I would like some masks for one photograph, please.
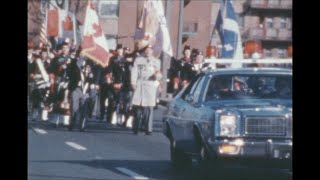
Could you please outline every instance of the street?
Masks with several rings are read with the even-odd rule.
[[[196,166],[190,169],[174,170],[170,163],[169,140],[161,133],[161,118],[164,107],[159,107],[154,114],[154,132],[149,137],[142,132],[135,136],[131,130],[120,127],[113,127],[100,122],[90,122],[86,131],[82,132],[75,130],[71,132],[64,127],[58,127],[57,129],[53,123],[28,120],[28,180],[39,180],[52,179],[57,180],[64,179],[68,180],[77,179],[89,179],[93,180],[104,179],[274,179],[292,179],[292,174],[287,170],[281,170],[273,168],[252,167],[248,167],[239,164],[227,165],[218,170],[214,170],[207,172],[200,171]]]

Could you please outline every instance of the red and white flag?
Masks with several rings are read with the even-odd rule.
[[[82,54],[104,67],[108,66],[109,58],[110,60],[111,54],[109,51],[108,45],[101,25],[99,19],[92,1],[89,1],[88,4],[86,11],[86,14],[83,27],[82,44]]]
[[[170,37],[166,20],[164,13],[163,5],[161,0],[145,0],[143,9],[138,24],[135,35],[135,39],[137,43],[139,49],[140,49],[149,44],[153,46],[154,54],[155,57],[159,57],[162,51],[171,57],[173,55],[172,51],[172,47]]]

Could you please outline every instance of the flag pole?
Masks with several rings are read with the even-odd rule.
[[[77,45],[77,27],[76,16],[74,12],[73,14],[73,29],[74,41],[74,45]]]

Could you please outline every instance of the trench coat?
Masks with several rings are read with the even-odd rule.
[[[162,78],[160,71],[161,64],[160,60],[154,57],[149,57],[149,58],[141,56],[135,59],[134,64],[132,68],[131,75],[131,83],[133,87],[135,87],[132,100],[132,104],[134,105],[146,107],[147,106],[153,107],[156,106],[157,90],[159,86],[161,78]]]

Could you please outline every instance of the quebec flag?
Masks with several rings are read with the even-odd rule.
[[[216,28],[219,34],[221,40],[222,46],[222,51],[221,58],[239,59],[243,59],[243,53],[242,46],[241,37],[238,24],[237,22],[237,18],[233,8],[231,0],[223,0],[223,4],[221,4],[221,8],[220,8],[216,22]]]

